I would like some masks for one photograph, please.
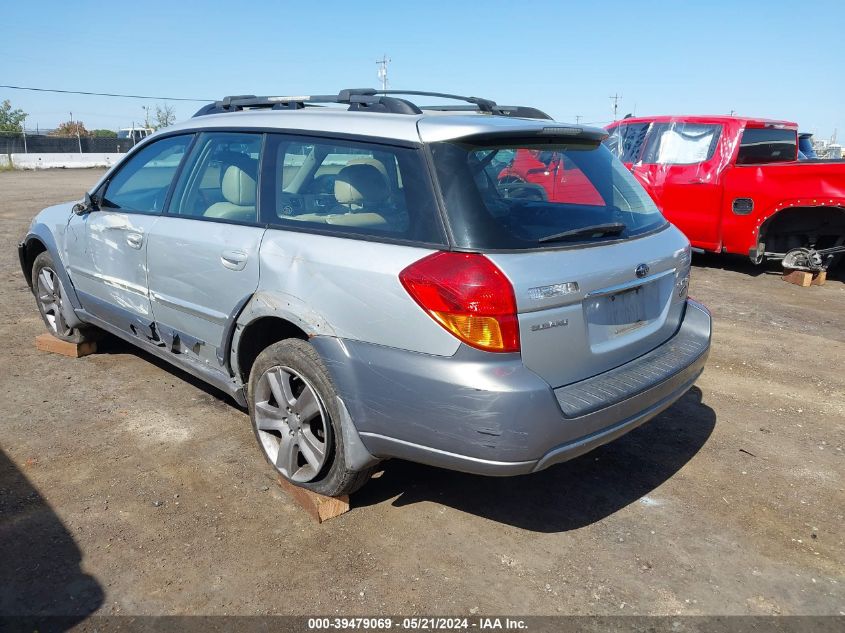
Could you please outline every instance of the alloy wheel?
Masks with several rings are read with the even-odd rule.
[[[332,426],[325,407],[313,386],[296,370],[283,366],[275,366],[264,372],[258,380],[255,390],[254,420],[261,445],[270,462],[274,464],[277,470],[290,480],[303,483],[314,480],[321,472],[331,454]]]
[[[37,280],[37,297],[40,308],[53,334],[66,337],[73,334],[73,328],[68,326],[63,313],[64,294],[61,282],[53,269],[44,266],[39,272]]]

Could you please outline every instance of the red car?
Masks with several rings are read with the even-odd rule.
[[[565,154],[538,150],[519,149],[514,152],[512,161],[499,173],[498,180],[500,186],[507,189],[509,185],[512,193],[517,186],[520,190],[523,198],[535,198],[560,203],[580,204],[598,206],[604,206],[605,202],[588,178]]]
[[[792,122],[724,116],[663,116],[628,118],[608,126],[609,136],[605,143],[629,168],[647,190],[669,220],[685,233],[694,247],[704,250],[748,255],[756,264],[768,259],[784,259],[784,266],[814,269],[825,268],[845,246],[845,163],[834,161],[798,161],[798,126]]]

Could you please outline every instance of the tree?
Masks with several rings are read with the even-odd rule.
[[[4,100],[0,106],[0,132],[23,133],[23,123],[27,115],[22,109],[12,109],[10,100]]]
[[[81,137],[87,137],[92,135],[85,127],[81,121],[67,121],[60,124],[54,131],[50,132],[50,136],[65,137],[76,137],[77,133]]]
[[[95,129],[90,132],[93,137],[108,138],[116,138],[117,134],[115,131],[106,129]]]
[[[156,106],[155,117],[155,122],[150,126],[157,130],[168,127],[174,123],[176,119],[173,107],[168,104],[164,104],[163,106]]]

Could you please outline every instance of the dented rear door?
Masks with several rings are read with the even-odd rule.
[[[260,133],[209,132],[199,135],[181,172],[165,214],[160,217],[149,237],[148,258],[150,298],[158,335],[175,352],[218,368],[226,364],[225,354],[231,326],[238,311],[255,291],[259,280],[259,249],[266,228],[258,221],[259,164],[264,137]]]

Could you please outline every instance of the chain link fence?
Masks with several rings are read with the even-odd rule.
[[[125,153],[135,145],[132,139],[109,137],[61,137],[42,135],[35,135],[0,132],[0,154],[51,153]]]

